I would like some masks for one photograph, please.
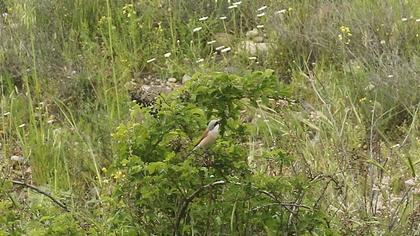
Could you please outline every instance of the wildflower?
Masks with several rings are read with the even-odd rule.
[[[209,17],[206,16],[204,17],[199,18],[199,21],[204,21],[208,19]]]
[[[252,60],[256,60],[258,58],[256,57],[250,57],[247,59]]]
[[[381,40],[380,43],[381,45],[382,43],[382,45],[386,43],[386,41],[385,40]]]
[[[281,9],[283,10],[276,11],[275,14],[282,14],[286,12],[288,10],[284,9]]]
[[[108,169],[107,171],[107,168],[103,167],[102,170],[103,173],[107,173]]]
[[[257,9],[257,11],[262,11],[268,8],[266,5],[263,6]]]
[[[117,171],[114,175],[113,173],[113,178],[116,180],[118,180],[125,177],[125,176],[122,171]]]
[[[393,78],[395,76],[391,74],[386,77],[390,78]]]
[[[232,48],[228,47],[223,49],[222,48],[221,53],[223,53],[231,51],[231,49]]]
[[[290,7],[289,6],[288,11],[292,11],[294,9]]]
[[[257,14],[257,17],[263,17],[265,15],[264,11],[263,13]]]
[[[221,20],[224,20],[228,18],[226,16],[222,16],[218,18]]]
[[[203,27],[197,27],[193,29],[192,32],[197,32],[203,29],[201,28]]]
[[[350,31],[349,27],[343,26],[341,26],[340,29],[341,32],[344,33],[349,33]]]
[[[199,58],[196,62],[196,63],[200,63],[204,61],[204,59],[203,58]]]
[[[110,18],[111,17],[103,16],[99,19],[98,24],[100,25],[105,24]]]
[[[256,28],[261,29],[259,28],[264,28],[264,25],[257,25]]]
[[[415,20],[416,22],[420,23],[420,18],[419,18]]]
[[[2,15],[5,19],[8,15],[8,13],[4,12],[3,14],[2,12]]]
[[[147,59],[146,63],[150,63],[155,61],[156,59],[157,58],[153,58],[148,60]]]
[[[391,145],[391,149],[395,148],[399,148],[401,145],[397,143],[398,144],[396,144],[392,146]]]
[[[165,59],[166,58],[169,58],[171,56],[171,52],[168,52],[164,54]]]
[[[348,37],[352,36],[352,34],[349,27],[345,26],[341,26],[340,29],[341,33],[338,35],[338,39],[348,45],[350,42],[350,38]]]
[[[133,4],[129,4],[125,5],[122,9],[123,9],[123,14],[127,16],[129,18],[136,14],[136,10],[135,12]]]

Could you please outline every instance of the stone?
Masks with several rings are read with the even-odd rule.
[[[184,74],[183,78],[182,76],[182,84],[184,84],[188,81],[192,79],[192,77],[187,74]]]
[[[26,159],[25,158],[21,156],[14,155],[10,157],[10,160],[13,161],[20,163],[22,163],[26,162]]]
[[[264,42],[264,37],[262,36],[258,36],[252,39],[252,41],[256,43],[260,43]]]
[[[252,39],[258,36],[259,34],[259,33],[258,29],[255,28],[251,30],[246,33],[246,37],[249,39]]]
[[[266,43],[256,43],[257,51],[261,53],[266,54],[268,52],[269,48],[268,44]]]
[[[238,51],[244,53],[246,53],[252,55],[256,55],[257,52],[256,43],[250,40],[246,40],[239,43],[238,47]]]
[[[248,40],[247,40],[239,43],[238,50],[240,52],[252,55],[253,56],[255,56],[259,54],[265,54],[267,53],[269,48],[267,43],[256,43],[252,41]]]

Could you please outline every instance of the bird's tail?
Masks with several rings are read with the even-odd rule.
[[[189,152],[187,154],[184,158],[184,159],[188,157],[194,152],[197,150],[198,146],[199,145],[196,146]]]

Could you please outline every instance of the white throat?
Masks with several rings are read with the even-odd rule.
[[[213,129],[209,131],[210,134],[214,136],[217,136],[219,133],[219,124],[217,124]]]

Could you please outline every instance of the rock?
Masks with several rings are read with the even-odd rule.
[[[148,106],[152,105],[155,101],[156,97],[157,97],[161,94],[165,94],[169,93],[172,89],[169,87],[165,85],[142,85],[141,87],[135,90],[130,92],[130,93],[132,100],[134,100],[139,104],[144,106]]]
[[[224,47],[232,46],[235,38],[232,34],[224,33],[217,33],[214,35],[214,39],[216,42],[214,46],[215,47],[226,46]]]
[[[182,76],[182,84],[184,84],[188,81],[192,79],[192,77],[187,74],[184,74],[183,78]]]
[[[252,41],[256,43],[260,43],[264,42],[264,37],[262,36],[258,36],[252,39]]]
[[[26,162],[26,159],[24,157],[20,156],[18,156],[14,155],[10,157],[10,160],[13,161],[20,163],[22,163]]]
[[[238,50],[240,52],[252,55],[253,56],[255,56],[259,54],[265,54],[267,53],[269,48],[267,43],[256,43],[252,41],[248,40],[247,40],[239,43]]]
[[[252,39],[258,36],[259,34],[259,33],[258,29],[255,28],[251,30],[246,33],[246,37],[249,39]]]
[[[177,81],[177,79],[172,77],[168,79],[168,82],[171,83],[176,83]]]
[[[266,54],[268,52],[269,48],[268,44],[266,43],[256,43],[257,50],[258,52]]]
[[[404,182],[407,187],[411,187],[416,185],[416,179],[415,178],[411,178],[409,179]]]
[[[247,40],[239,43],[238,47],[238,51],[244,53],[250,54],[252,55],[256,55],[257,52],[256,43],[252,42],[254,41]]]

